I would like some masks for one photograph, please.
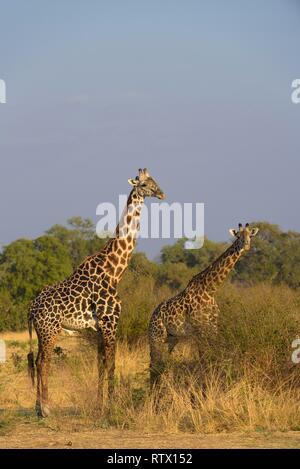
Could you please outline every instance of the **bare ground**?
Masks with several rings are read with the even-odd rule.
[[[12,448],[16,449],[25,448],[79,448],[118,449],[129,448],[133,449],[148,448],[152,449],[173,448],[282,448],[300,448],[300,432],[273,433],[263,434],[250,433],[244,434],[233,433],[227,434],[211,434],[207,435],[199,434],[173,434],[159,433],[143,434],[126,430],[112,430],[108,429],[86,430],[74,432],[55,431],[48,428],[39,428],[35,425],[22,424],[5,436],[0,436],[0,448]]]

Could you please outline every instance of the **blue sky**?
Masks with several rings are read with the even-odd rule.
[[[97,223],[96,207],[101,201],[117,202],[119,194],[129,193],[128,177],[135,177],[138,167],[147,167],[166,193],[168,202],[205,202],[205,234],[213,240],[228,239],[228,229],[240,221],[265,220],[278,224],[285,229],[300,230],[300,219],[298,215],[300,160],[300,106],[291,102],[291,81],[300,77],[299,45],[300,41],[300,6],[298,0],[212,0],[135,0],[26,0],[0,0],[1,23],[0,34],[0,78],[7,82],[7,103],[0,106],[0,156],[1,170],[0,199],[0,243],[4,244],[20,237],[36,237],[55,223],[63,223],[74,214],[89,217]],[[156,240],[139,240],[139,247],[152,257],[158,253],[163,242]]]

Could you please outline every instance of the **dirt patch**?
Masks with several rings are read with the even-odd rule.
[[[286,448],[300,448],[300,432],[275,433],[263,434],[214,434],[210,435],[196,434],[167,434],[163,433],[159,434],[141,434],[137,432],[121,430],[102,430],[98,429],[93,431],[71,432],[56,431],[48,428],[39,428],[26,424],[22,424],[5,436],[0,436],[0,448],[98,448],[102,449],[107,448],[118,449],[131,448],[135,449],[146,448],[154,449],[173,448]]]

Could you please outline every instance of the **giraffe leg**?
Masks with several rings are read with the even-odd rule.
[[[169,339],[166,328],[160,318],[156,316],[151,319],[148,332],[150,351],[150,390],[153,390],[159,383],[161,374],[163,373],[165,366],[166,343]],[[169,343],[169,350],[172,349],[172,345]],[[174,346],[176,345],[174,341]]]
[[[161,376],[165,368],[165,343],[161,341],[157,340],[151,340],[150,345],[150,389],[152,390],[159,384]]]
[[[50,364],[52,352],[55,342],[56,336],[51,338],[51,340],[44,340],[40,341],[38,355],[36,360],[37,376],[37,390],[36,411],[38,416],[44,418],[48,416],[50,412],[48,400],[48,377],[50,369]]]
[[[111,403],[114,395],[115,375],[115,366],[116,344],[116,330],[121,311],[121,301],[116,294],[111,300],[111,306],[107,312],[109,314],[106,320],[103,320],[103,332],[105,352],[105,361],[108,379],[108,397]]]
[[[103,398],[104,378],[105,372],[107,372],[108,380],[108,396],[110,401],[113,397],[114,389],[115,360],[116,344],[116,329],[121,310],[121,302],[117,296],[113,296],[110,300],[111,305],[107,308],[105,312],[101,314],[101,310],[97,311],[100,318],[98,325],[99,330],[98,355],[98,371],[99,375],[98,382],[98,398],[101,407],[103,404]]]
[[[209,311],[208,321],[204,328],[197,328],[195,332],[198,346],[198,352],[200,371],[200,379],[198,382],[203,398],[207,398],[207,386],[206,382],[205,377],[208,367],[211,363],[211,358],[210,351],[215,350],[217,346],[218,334],[218,321],[219,309],[217,304],[213,304]],[[196,405],[197,400],[194,395],[192,400],[192,404]]]
[[[101,409],[103,406],[104,381],[104,377],[106,366],[106,357],[105,352],[104,339],[101,331],[99,331],[98,336],[98,355],[97,359],[98,371],[98,404]]]
[[[106,343],[105,346],[106,365],[108,378],[108,395],[110,402],[113,398],[114,393],[115,373],[115,358],[116,346],[115,339],[113,339]]]
[[[103,405],[104,389],[104,382],[105,372],[107,372],[108,382],[108,396],[110,401],[113,397],[114,389],[115,359],[115,355],[116,345],[114,337],[108,337],[101,333],[98,342],[98,403],[101,409]]]
[[[198,348],[199,362],[203,361],[203,353],[205,349],[209,351],[211,349],[216,347],[218,335],[218,326],[219,308],[217,304],[213,298],[213,303],[202,309],[202,315],[205,316],[205,321],[202,325],[196,324],[193,325],[194,329],[193,333],[197,340]]]
[[[37,389],[36,404],[35,409],[38,417],[42,417],[41,412],[41,360],[42,352],[39,346],[39,348],[36,360],[37,378]]]

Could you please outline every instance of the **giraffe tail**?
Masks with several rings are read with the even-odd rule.
[[[32,332],[32,319],[33,318],[29,317],[28,322],[29,338],[30,350],[27,356],[28,368],[28,375],[31,380],[32,385],[34,388],[35,380],[35,372],[34,355],[33,351]]]

